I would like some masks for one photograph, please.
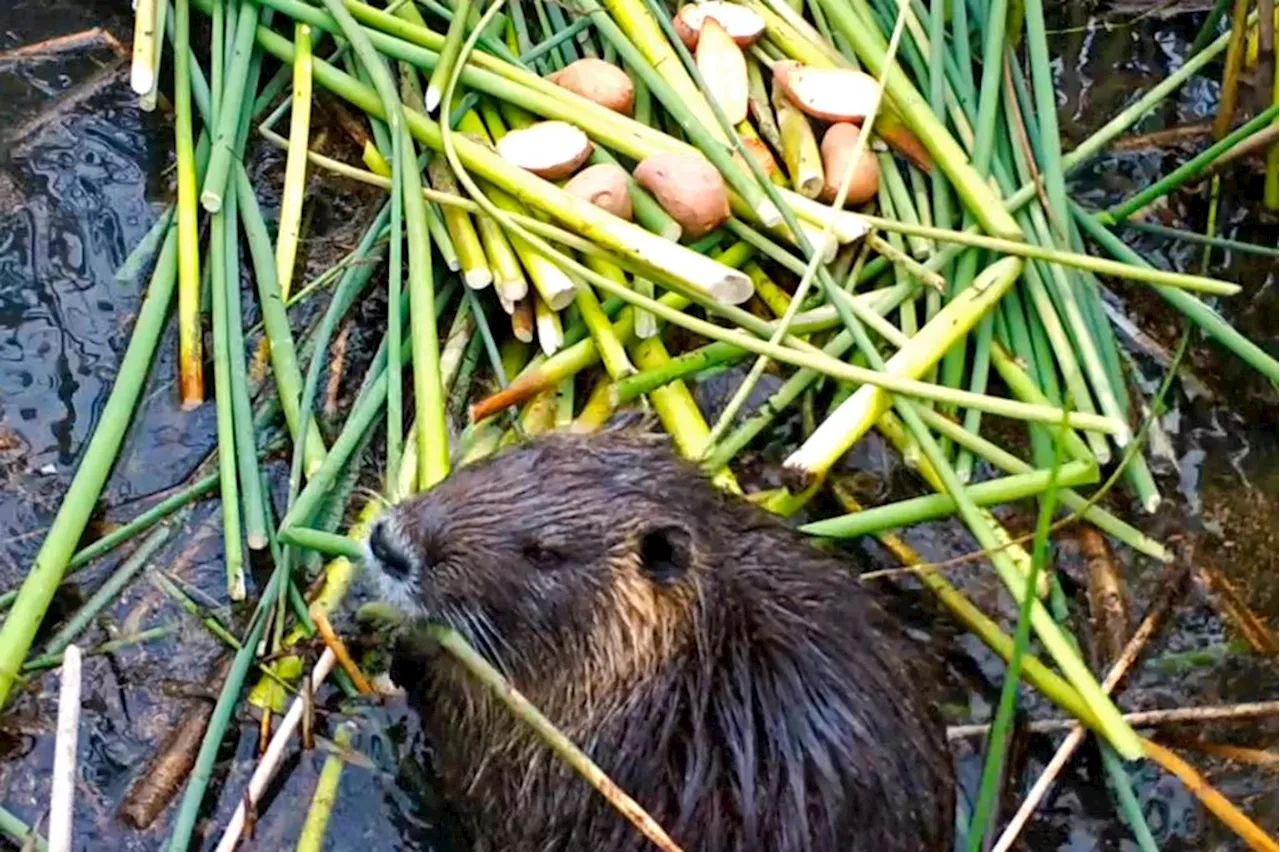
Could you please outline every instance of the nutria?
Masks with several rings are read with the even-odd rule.
[[[905,640],[844,564],[754,505],[718,489],[660,439],[630,434],[543,438],[460,470],[432,491],[386,512],[371,530],[368,559],[383,599],[414,617],[445,622],[459,631],[688,850],[841,850],[944,850],[952,845],[954,780],[942,727],[925,699]],[[433,746],[441,784],[480,848],[523,850],[643,850],[649,842],[457,664],[437,653],[412,668],[410,688]]]

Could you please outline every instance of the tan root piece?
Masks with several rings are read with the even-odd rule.
[[[742,49],[756,42],[764,33],[766,22],[760,14],[745,6],[730,2],[716,2],[710,2],[684,5],[673,19],[674,30],[689,50],[697,48],[704,23],[707,19],[714,19],[733,39]]]
[[[861,132],[857,126],[849,123],[836,123],[826,131],[821,144],[821,154],[825,175],[825,180],[820,199],[828,203],[834,201],[854,155]],[[858,206],[877,196],[879,178],[877,158],[868,146],[864,146],[849,184],[845,206]]]
[[[566,122],[558,121],[545,121],[536,123],[524,129],[510,131],[497,144],[497,151],[503,159],[545,179],[558,179],[570,176],[586,161],[593,151],[593,144],[582,130]]]
[[[746,60],[741,49],[730,35],[714,17],[707,16],[704,21],[696,50],[696,62],[698,70],[706,85],[708,94],[724,113],[729,122],[736,125],[746,120],[748,108],[748,81]]]
[[[827,121],[861,123],[873,108],[878,98],[879,84],[875,78],[862,72],[849,69],[809,67],[793,61],[776,62],[773,69],[775,79],[790,102],[808,115]]]
[[[632,115],[634,100],[634,86],[629,76],[615,65],[595,57],[588,57],[576,61],[547,77],[551,82],[609,109],[628,116]]]
[[[635,169],[634,178],[640,185],[653,194],[660,204],[682,227],[685,236],[695,238],[704,235],[727,221],[730,215],[728,193],[721,175],[710,162],[700,157],[675,154],[661,154],[646,159]]]
[[[573,177],[564,187],[566,191],[629,222],[632,218],[632,206],[628,186],[628,176],[620,166],[608,163],[600,163],[588,167]]]

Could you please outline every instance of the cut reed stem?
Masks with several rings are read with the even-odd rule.
[[[295,27],[292,94],[290,104],[290,146],[287,154],[276,247],[276,271],[282,299],[288,301],[299,238],[299,229],[306,186],[306,150],[309,146],[312,91],[312,49],[311,26],[300,22]]]
[[[450,629],[442,626],[431,626],[431,635],[442,648],[453,656],[519,718],[533,729],[549,746],[602,795],[645,836],[659,848],[671,852],[678,852],[679,848],[659,825],[639,804],[620,788],[583,752],[577,747],[495,669]]]
[[[179,389],[182,408],[190,410],[202,405],[204,398],[202,336],[200,320],[201,286],[197,212],[198,208],[198,191],[193,134],[193,110],[191,97],[190,8],[190,0],[175,0],[174,131],[177,166],[177,208],[179,307]]]

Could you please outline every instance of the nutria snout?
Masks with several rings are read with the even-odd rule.
[[[369,563],[383,599],[414,617],[446,623],[458,630],[688,850],[878,850],[942,850],[952,844],[954,781],[943,729],[917,681],[909,645],[845,565],[752,504],[717,489],[657,437],[611,435],[545,438],[460,470],[437,488],[382,515],[369,536]],[[433,655],[409,677],[444,788],[481,848],[642,850],[649,842],[451,659]]]

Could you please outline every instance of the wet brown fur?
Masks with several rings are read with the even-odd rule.
[[[844,565],[758,508],[715,488],[660,440],[623,434],[543,439],[459,471],[435,490],[389,512],[382,553],[400,561],[403,582],[382,580],[387,600],[456,628],[688,850],[798,852],[943,850],[952,844],[954,782],[943,729],[923,695],[908,643]],[[412,688],[436,752],[437,772],[481,850],[643,850],[649,843],[485,689],[449,658],[434,654],[416,672]]]

